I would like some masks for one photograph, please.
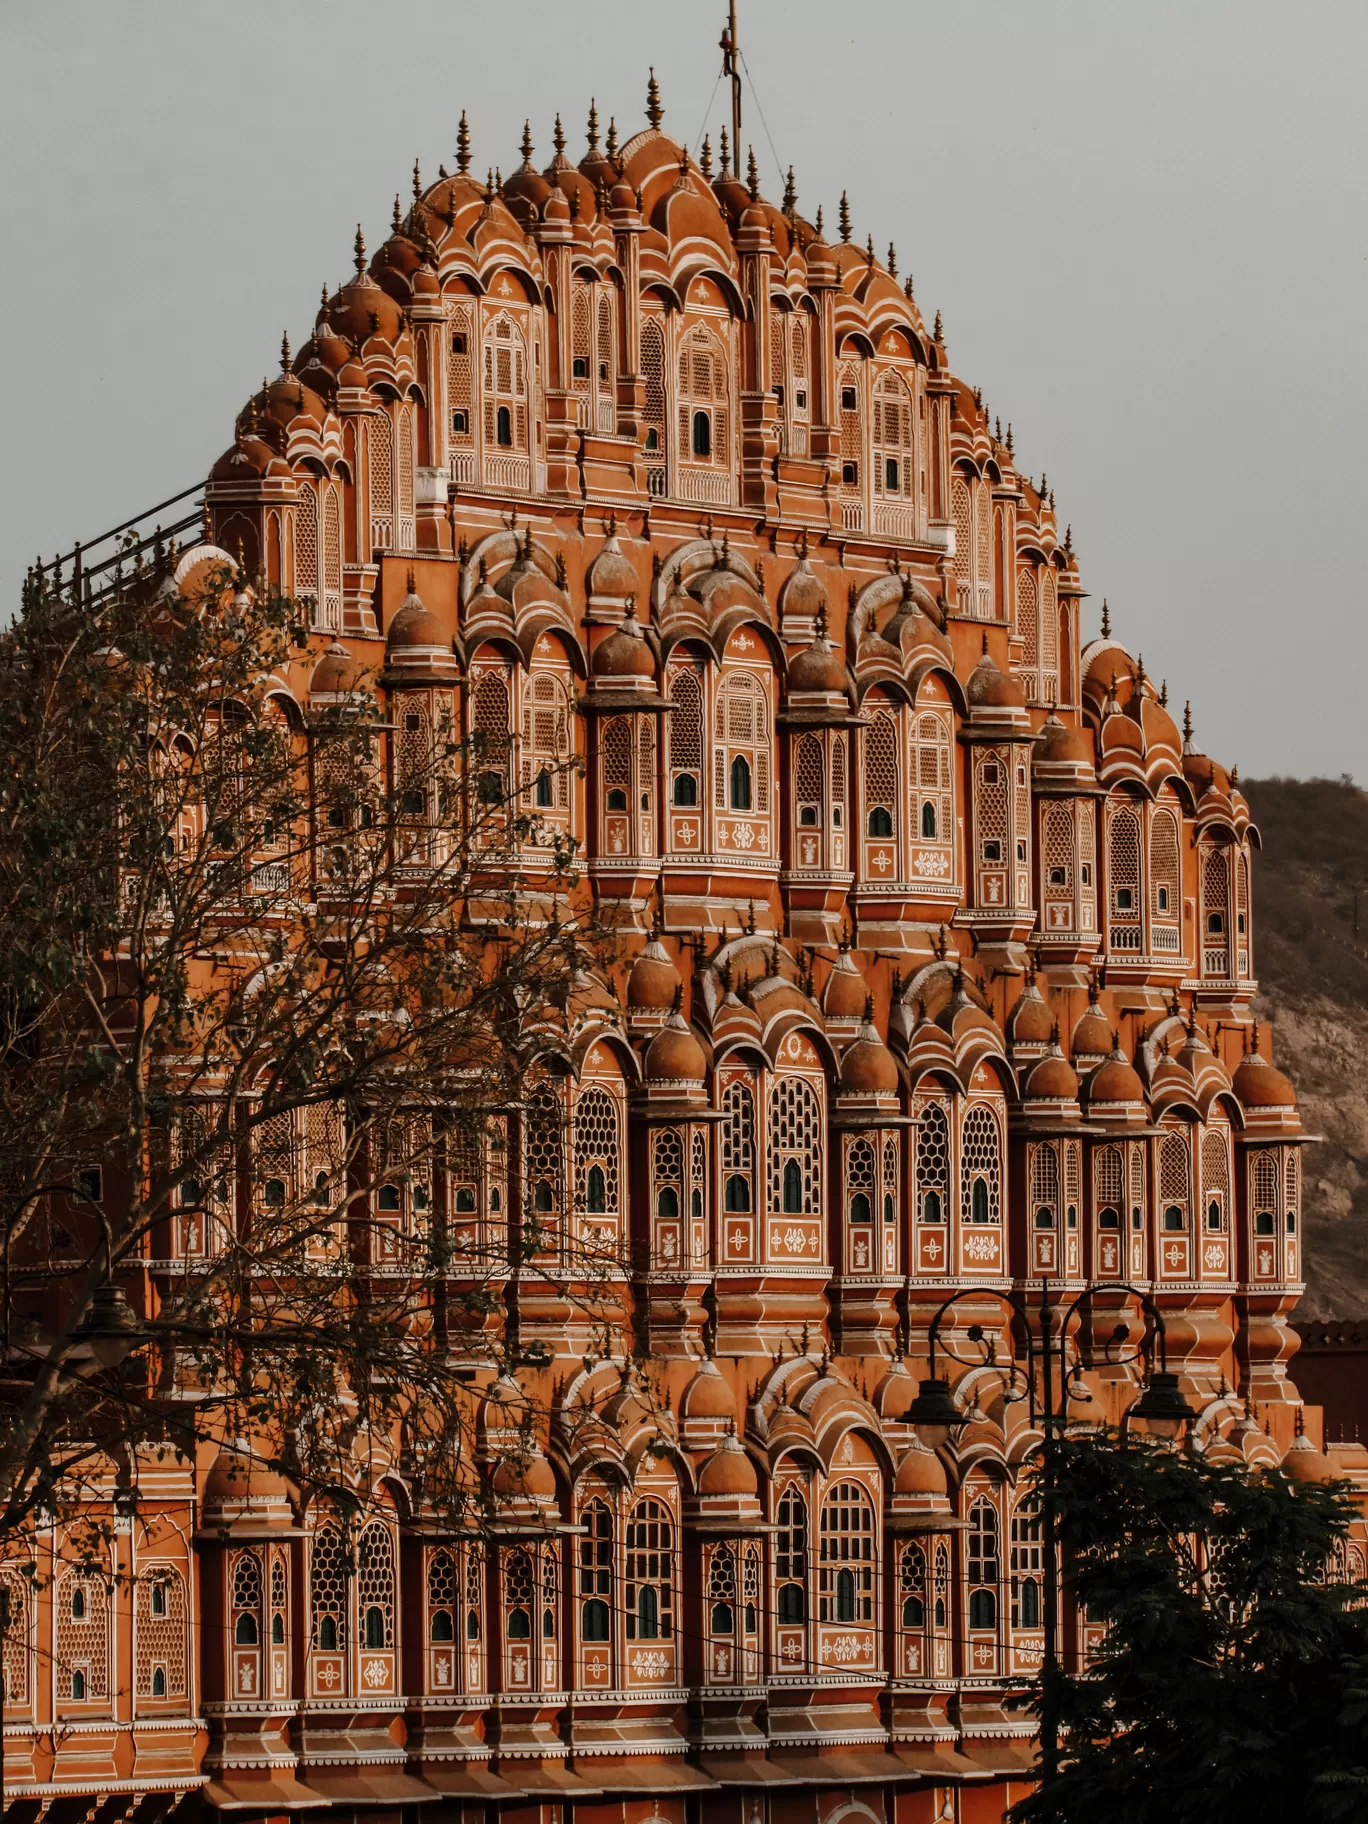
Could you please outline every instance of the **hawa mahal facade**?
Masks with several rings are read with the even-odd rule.
[[[179,558],[180,581],[229,556],[300,602],[308,630],[281,690],[297,711],[377,691],[398,750],[450,723],[487,738],[498,787],[536,808],[520,881],[528,918],[546,917],[549,841],[578,844],[582,893],[628,933],[620,966],[582,979],[565,1044],[526,1107],[504,1116],[509,1180],[433,1187],[439,1216],[495,1229],[522,1197],[623,1252],[622,1349],[605,1360],[572,1302],[526,1293],[521,1330],[546,1345],[548,1429],[524,1477],[503,1461],[521,1394],[505,1380],[486,1390],[479,1439],[498,1518],[481,1536],[442,1536],[392,1478],[372,1489],[359,1553],[334,1518],[228,1450],[142,1476],[140,1521],[115,1520],[116,1586],[12,1591],[4,1776],[33,1818],[153,1818],[183,1795],[253,1820],[326,1807],[374,1819],[574,1824],[909,1824],[996,1819],[1029,1785],[1031,1723],[1006,1698],[1042,1661],[1041,1542],[1022,1470],[1041,1433],[962,1338],[971,1319],[1010,1346],[1001,1292],[1071,1301],[1091,1283],[1129,1281],[1153,1294],[1201,1447],[1312,1478],[1368,1475],[1359,1446],[1328,1447],[1288,1373],[1301,1271],[1301,1121],[1255,1018],[1254,828],[1235,773],[1208,755],[1110,628],[1086,638],[1081,567],[1045,479],[1033,480],[888,257],[798,207],[669,137],[653,79],[645,127],[621,143],[591,115],[585,154],[524,161],[506,180],[475,175],[463,126],[456,171],[421,183],[382,244],[320,308],[307,341],[247,403],[206,485],[204,538]],[[1136,1299],[1104,1289],[1077,1316],[1072,1343],[1085,1365],[1072,1417],[1120,1421],[1141,1390],[1110,1344],[1142,1333]],[[929,1449],[907,1418],[939,1306],[962,1291],[950,1380],[963,1424]],[[1065,1613],[1066,1651],[1086,1650],[1082,1621]]]

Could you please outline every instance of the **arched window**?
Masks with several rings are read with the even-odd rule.
[[[923,1222],[938,1223],[944,1220],[949,1190],[949,1125],[946,1110],[940,1102],[928,1102],[919,1111],[921,1124],[916,1137],[916,1171],[919,1214]]]
[[[325,1526],[315,1534],[310,1555],[310,1604],[312,1645],[319,1650],[336,1650],[345,1646],[345,1621],[349,1567],[341,1533],[335,1527]]]
[[[655,1497],[639,1499],[631,1511],[626,1528],[626,1624],[628,1640],[671,1639],[673,1632],[673,1523],[666,1505]]]
[[[876,1158],[873,1146],[869,1140],[862,1137],[850,1142],[846,1157],[846,1189],[849,1220],[855,1224],[868,1224],[872,1219],[872,1202],[876,1188]],[[870,1264],[866,1258],[864,1265]]]
[[[699,800],[699,784],[703,769],[703,707],[701,679],[692,665],[670,667],[668,675],[668,695],[673,707],[666,720],[672,802],[677,806],[695,807]]]
[[[1028,1497],[1018,1502],[1011,1521],[1010,1569],[1011,1627],[1029,1630],[1039,1627],[1042,1566],[1042,1518]]]
[[[468,1641],[478,1641],[481,1637],[481,1625],[483,1562],[482,1553],[478,1544],[473,1544],[466,1548],[465,1575],[466,1636]]]
[[[820,1621],[870,1623],[874,1618],[874,1520],[870,1497],[861,1484],[852,1481],[836,1484],[824,1499],[821,1512],[818,1589]]]
[[[933,1617],[935,1627],[939,1630],[947,1627],[949,1612],[950,1586],[950,1559],[947,1547],[942,1543],[937,1546],[935,1560]]]
[[[8,1625],[3,1638],[3,1656],[0,1660],[0,1675],[4,1677],[3,1695],[12,1712],[27,1706],[30,1701],[31,1642],[29,1588],[26,1580],[12,1573],[0,1574],[0,1589],[4,1594],[7,1605]]]
[[[926,1559],[921,1547],[914,1544],[906,1547],[903,1552],[899,1572],[899,1589],[901,1600],[901,1620],[903,1628],[920,1629],[925,1622]]]
[[[393,541],[393,431],[389,415],[382,410],[366,418],[370,497],[370,541],[373,548],[389,548]]]
[[[485,430],[486,442],[511,451],[526,452],[528,445],[526,346],[522,332],[510,314],[501,311],[485,332],[483,369]]]
[[[730,1545],[722,1544],[714,1549],[709,1562],[707,1599],[710,1631],[715,1635],[732,1635],[735,1630],[735,1608],[737,1593],[735,1553]]]
[[[678,1218],[679,1212],[678,1194],[674,1187],[667,1186],[660,1189],[657,1196],[657,1216],[663,1220],[674,1220]]]
[[[977,1500],[970,1509],[967,1556],[967,1577],[969,1588],[969,1628],[979,1630],[988,1630],[997,1627],[997,1588],[1000,1577],[999,1521],[995,1508],[986,1500]]]
[[[1164,1230],[1171,1232],[1182,1232],[1186,1227],[1191,1195],[1189,1141],[1185,1130],[1174,1129],[1166,1133],[1160,1142],[1159,1155],[1159,1201],[1164,1207]]]
[[[935,843],[944,848],[951,849],[954,832],[952,738],[948,717],[934,710],[921,710],[911,722],[909,769],[914,802],[920,807],[917,815],[921,841]]]
[[[505,679],[496,671],[484,671],[476,675],[472,696],[472,742],[477,773],[477,800],[484,806],[497,806],[506,802],[510,790],[509,767],[511,727],[509,691]]]
[[[1173,814],[1163,808],[1154,813],[1150,836],[1150,870],[1152,933],[1152,945],[1155,951],[1178,953],[1181,947],[1180,923],[1181,907],[1178,829]]]
[[[722,469],[729,468],[729,397],[727,357],[720,341],[706,326],[698,325],[685,333],[680,345],[678,371],[679,447],[692,463]],[[704,489],[698,496],[722,505],[730,499],[730,487]],[[691,497],[689,489],[680,487],[686,498]]]
[[[244,1612],[238,1615],[234,1627],[234,1640],[237,1645],[257,1645],[259,1636],[258,1621],[254,1614]]]
[[[532,1558],[527,1549],[519,1548],[507,1554],[505,1570],[505,1610],[507,1638],[511,1641],[526,1641],[533,1635],[531,1619],[535,1588]]]
[[[563,1208],[564,1160],[564,1118],[562,1097],[558,1085],[544,1080],[532,1091],[524,1119],[525,1170],[532,1193],[533,1208],[539,1212],[554,1212]]]
[[[857,506],[863,485],[864,435],[864,378],[860,362],[847,362],[838,369],[838,425],[840,436],[842,523],[857,529],[862,525],[863,514],[849,509]]]
[[[579,1592],[581,1599],[581,1633],[585,1642],[601,1642],[610,1639],[610,1603],[612,1592],[613,1527],[611,1512],[602,1500],[594,1499],[581,1512],[582,1533],[579,1542]]]
[[[365,1645],[371,1648],[388,1648],[393,1645],[394,1581],[394,1552],[391,1531],[382,1521],[372,1521],[361,1531],[356,1556],[358,1606],[364,1617]]]
[[[806,1617],[807,1543],[807,1508],[805,1499],[796,1485],[789,1483],[782,1487],[776,1510],[777,1532],[775,1536],[775,1573],[777,1585],[777,1615],[780,1622],[801,1623]]]
[[[872,418],[873,482],[876,499],[911,504],[915,469],[914,420],[911,394],[902,378],[895,372],[885,372],[878,379],[873,389]],[[897,526],[890,524],[888,531],[894,532]]]
[[[582,1089],[575,1104],[575,1154],[577,1203],[580,1209],[590,1213],[617,1213],[619,1208],[620,1150],[620,1128],[616,1101],[606,1090],[595,1084]]]
[[[802,1078],[789,1075],[778,1078],[771,1087],[769,1101],[769,1205],[771,1213],[819,1214],[821,1189],[821,1106],[812,1085]]]
[[[724,1187],[723,1204],[728,1212],[749,1211],[753,1206],[752,1190],[755,1165],[755,1132],[754,1101],[750,1090],[744,1083],[732,1082],[725,1091],[722,1100],[724,1119],[721,1125],[720,1161]]]
[[[256,1647],[260,1640],[260,1616],[263,1592],[261,1555],[253,1549],[237,1553],[230,1565],[230,1605],[232,1616],[232,1637],[236,1646]]]
[[[961,1148],[962,1221],[975,1224],[997,1223],[1000,1215],[1000,1153],[998,1124],[991,1110],[980,1104],[970,1109],[964,1123]]]
[[[714,799],[717,810],[751,812],[767,817],[770,810],[770,749],[768,700],[763,682],[752,672],[733,672],[723,678],[715,706]]]
[[[1110,825],[1109,854],[1110,888],[1109,941],[1111,949],[1138,954],[1142,945],[1141,910],[1141,850],[1139,817],[1133,809],[1125,808],[1114,812]]]
[[[795,752],[794,777],[794,798],[798,827],[818,829],[823,824],[824,776],[823,756],[819,742],[812,735],[804,735],[798,741]]]
[[[751,769],[748,759],[743,755],[738,754],[731,761],[730,776],[729,808],[735,811],[749,811],[752,807]]]
[[[570,707],[564,678],[551,669],[533,670],[524,687],[522,718],[521,787],[536,806],[566,813],[570,807]]]
[[[640,362],[645,394],[642,417],[645,428],[645,446],[647,458],[648,494],[664,494],[666,490],[665,441],[668,418],[666,395],[666,356],[664,331],[658,316],[647,313],[642,324],[640,342]]]
[[[888,839],[896,836],[899,795],[896,723],[890,714],[878,712],[864,734],[865,807],[867,832],[871,838]]]

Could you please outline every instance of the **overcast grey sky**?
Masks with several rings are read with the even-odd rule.
[[[849,190],[857,240],[896,245],[927,315],[943,310],[952,364],[1014,428],[1019,465],[1048,473],[1082,562],[1091,632],[1106,594],[1116,630],[1193,710],[1200,744],[1245,773],[1368,773],[1365,681],[1368,257],[1368,5],[1327,0],[1022,0],[741,0],[741,42],[781,165],[794,164],[805,215]],[[660,78],[668,130],[695,143],[725,119],[725,92],[713,92],[723,0],[472,6],[461,0],[261,0],[92,3],[4,0],[0,7],[0,237],[8,270],[0,298],[0,603],[9,608],[31,556],[67,548],[200,478],[229,440],[234,412],[275,361],[282,327],[296,346],[310,331],[321,284],[346,275],[357,219],[375,246],[417,155],[427,176],[452,158],[460,109],[469,109],[476,165],[514,169],[524,115],[546,163],[557,109],[578,157],[590,95],[625,134],[641,124],[648,64]],[[768,195],[782,190],[757,107],[746,120]]]

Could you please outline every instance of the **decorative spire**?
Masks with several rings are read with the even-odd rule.
[[[905,296],[909,302],[914,301],[914,286],[913,275],[909,273],[906,279],[903,287]],[[890,245],[890,252],[894,251]]]
[[[323,281],[321,291],[319,315],[326,319],[329,312],[329,292],[327,282]]]
[[[1002,443],[1002,426],[1000,416],[995,418],[994,433],[994,443]]]
[[[840,201],[839,210],[839,223],[840,237],[843,242],[849,243],[851,236],[851,221],[847,193],[843,190]]]
[[[610,162],[615,162],[618,149],[618,140],[615,122],[615,117],[610,117],[606,140],[606,153]]]
[[[824,227],[823,220],[823,210],[820,204],[817,210],[815,222],[815,232],[818,239],[823,238]]]
[[[560,114],[556,113],[553,135],[553,147],[555,155],[558,161],[564,154],[566,141]]]
[[[872,270],[876,263],[876,258],[872,236],[872,232],[867,235],[866,257],[868,266]]]
[[[1111,624],[1108,599],[1104,597],[1101,619],[1101,637],[1108,640],[1111,636]]]
[[[663,116],[663,109],[660,99],[659,89],[652,66],[649,72],[647,96],[646,116],[651,127],[658,130]]]
[[[463,175],[467,173],[470,165],[470,136],[466,112],[463,108],[458,127],[457,142],[457,172]]]
[[[888,250],[887,266],[890,275],[895,281],[897,277],[897,257],[895,244],[890,242]]]
[[[412,183],[413,197],[415,205],[421,201],[422,195],[422,185],[419,159],[415,158],[412,176]]]
[[[1014,452],[1013,428],[1010,421],[1008,422],[1006,436],[1006,443],[1005,447],[1010,457]]]
[[[282,336],[280,355],[282,374],[288,374],[290,370],[290,347],[287,331]]]
[[[523,160],[522,169],[531,171],[534,147],[530,129],[530,121],[525,118],[523,135],[520,148]]]
[[[394,198],[391,222],[391,233],[396,236],[402,232],[402,215],[400,198],[397,192]]]
[[[726,127],[724,123],[720,131],[720,181],[726,181],[730,174],[730,152],[729,139]]]
[[[782,204],[782,211],[788,218],[796,214],[797,205],[795,180],[793,167],[790,165],[787,172]]]
[[[1193,737],[1193,728],[1190,699],[1185,702],[1183,722],[1183,735],[1185,752],[1190,748]]]
[[[488,168],[486,184],[483,194],[483,201],[487,209],[491,206],[495,195],[494,173],[492,168]]]
[[[1064,543],[1064,549],[1066,554],[1072,556],[1072,533],[1071,522],[1066,527]]]
[[[597,152],[599,145],[599,133],[598,118],[595,99],[591,98],[587,126],[587,140],[588,150],[590,154]]]
[[[1166,678],[1162,679],[1159,701],[1161,706],[1167,709],[1168,701],[1168,687]]]
[[[1043,470],[1042,474],[1039,492],[1041,508],[1044,509],[1047,505],[1047,501],[1052,507],[1052,499],[1049,494],[1047,475]]]
[[[748,161],[747,184],[749,196],[753,202],[759,200],[759,191],[758,168],[752,145],[748,149]]]
[[[701,150],[701,168],[705,181],[712,183],[712,150],[710,140],[705,134]]]
[[[365,261],[365,245],[363,233],[360,225],[358,222],[354,243],[354,260],[356,276],[360,277],[364,269]]]
[[[933,340],[938,344],[943,343],[943,336],[942,317],[941,312],[937,310],[934,321],[933,330]]]

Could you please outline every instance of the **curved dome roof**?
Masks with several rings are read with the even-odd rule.
[[[325,651],[315,666],[310,679],[309,692],[312,697],[351,695],[366,690],[366,670],[340,641],[334,640]]]
[[[702,1362],[693,1378],[685,1389],[680,1402],[680,1416],[682,1420],[736,1420],[736,1404],[730,1387],[714,1361],[709,1357]]]
[[[634,962],[627,984],[627,1002],[629,1009],[668,1011],[674,1008],[682,988],[682,981],[678,970],[659,939],[653,935],[642,954]]]
[[[654,655],[642,635],[633,613],[629,610],[621,626],[612,632],[595,647],[592,663],[593,676],[597,679],[654,679],[656,670]]]
[[[703,1464],[698,1481],[699,1496],[738,1495],[755,1495],[758,1491],[758,1480],[755,1467],[741,1443],[734,1435],[729,1435]]]
[[[850,1095],[895,1094],[899,1087],[899,1076],[896,1062],[884,1043],[872,1021],[870,1007],[867,1002],[864,1023],[855,1042],[848,1047],[842,1059],[840,1080],[842,1092]]]
[[[707,1065],[703,1048],[679,1012],[675,1011],[652,1041],[646,1053],[645,1074],[647,1080],[659,1083],[679,1082],[700,1083],[706,1078]]]

